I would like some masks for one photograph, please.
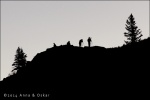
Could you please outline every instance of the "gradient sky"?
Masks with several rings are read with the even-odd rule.
[[[12,64],[14,61],[14,55],[16,54],[16,50],[18,46],[22,47],[24,51],[27,55],[27,60],[32,60],[35,55],[53,46],[53,43],[56,43],[56,45],[66,44],[69,39],[72,44],[77,46],[80,39],[83,39],[85,47],[87,44],[87,39],[89,36],[92,37],[93,45],[108,47],[115,47],[123,45],[125,38],[123,33],[126,32],[125,27],[126,21],[131,13],[134,15],[138,28],[142,30],[143,37],[141,38],[144,39],[149,36],[149,1],[144,1],[139,1],[1,1],[1,71],[1,78],[7,77],[10,72],[11,72],[12,68]]]

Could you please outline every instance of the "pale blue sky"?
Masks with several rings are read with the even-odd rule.
[[[44,51],[48,48],[52,47],[54,42],[58,45],[65,44],[70,40],[71,44],[78,45],[78,40],[83,39],[85,47],[87,44],[87,39],[89,36],[92,37],[93,45],[108,47],[114,47],[123,45],[125,38],[123,34],[126,30],[125,29],[126,20],[132,12],[138,27],[142,30],[143,39],[148,37],[149,33],[149,1],[1,1],[1,71],[2,69],[1,75],[2,79],[7,76],[11,72],[12,68],[12,64],[14,61],[14,57],[16,50],[18,46],[22,47],[24,51],[27,55],[27,60],[32,60],[35,55],[40,52]]]

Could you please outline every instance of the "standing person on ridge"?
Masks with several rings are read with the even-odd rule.
[[[91,43],[92,41],[90,36],[87,40],[88,42],[88,46],[91,47]]]

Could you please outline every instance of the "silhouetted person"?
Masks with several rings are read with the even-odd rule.
[[[88,41],[88,45],[90,48],[91,44],[92,41],[90,36],[87,40]]]
[[[67,46],[70,46],[71,45],[69,40],[67,43]]]
[[[81,47],[83,43],[83,39],[82,38],[79,42],[79,47]]]
[[[53,47],[57,47],[55,43],[53,43]]]

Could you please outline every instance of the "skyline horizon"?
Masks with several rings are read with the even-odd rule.
[[[149,1],[145,2],[146,1],[133,1],[127,2],[129,1],[115,2],[111,1],[107,2],[103,1],[104,2],[94,1],[89,2],[83,1],[68,1],[62,2],[64,1],[54,2],[56,1],[51,2],[43,1],[39,2],[33,1],[24,1],[24,3],[21,1],[16,1],[12,2],[6,1],[1,1],[1,42],[1,49],[2,47],[1,54],[1,81],[5,77],[7,77],[10,72],[12,68],[11,64],[13,63],[15,53],[18,47],[21,47],[27,55],[27,61],[31,61],[36,54],[40,52],[44,51],[48,48],[53,47],[53,43],[56,43],[57,46],[64,45],[69,41],[73,46],[79,46],[79,39],[83,39],[84,46],[87,46],[87,41],[88,37],[91,37],[93,42],[93,46],[99,46],[108,48],[122,46],[124,43],[125,38],[123,33],[126,32],[125,25],[127,20],[131,13],[132,13],[135,19],[136,24],[141,31],[143,35],[142,40],[150,37],[149,26]]]

